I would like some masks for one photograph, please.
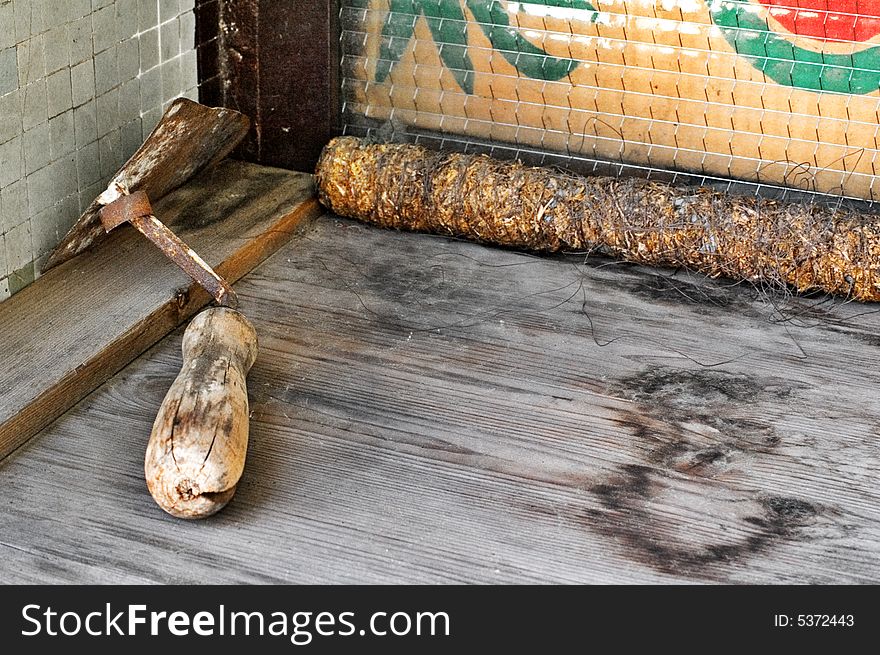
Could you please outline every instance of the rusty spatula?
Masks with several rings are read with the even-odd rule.
[[[185,518],[199,518],[217,511],[232,497],[243,469],[248,437],[248,405],[245,377],[256,356],[256,334],[250,322],[232,307],[237,302],[231,286],[211,269],[209,265],[153,215],[151,205],[208,166],[221,160],[241,141],[250,126],[247,117],[230,109],[210,108],[184,98],[174,101],[147,140],[113,178],[106,190],[96,198],[47,261],[46,269],[56,266],[102,240],[110,230],[127,221],[159,247],[174,262],[212,295],[219,306],[204,311],[194,318],[184,336],[184,366],[163,401],[152,430],[145,460],[146,483],[157,503],[170,514]]]

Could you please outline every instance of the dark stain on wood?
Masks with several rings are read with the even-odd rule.
[[[842,336],[856,341],[862,344],[875,348],[880,347],[880,334],[867,332],[859,329],[850,329],[845,326],[838,326],[827,324],[821,326],[822,330],[836,336]]]
[[[711,569],[716,564],[733,564],[754,555],[765,553],[779,541],[798,537],[801,529],[809,525],[822,510],[815,505],[797,498],[755,494],[739,501],[750,501],[757,513],[739,517],[738,535],[731,539],[721,531],[718,541],[694,545],[691,539],[681,539],[678,543],[669,535],[669,527],[651,507],[657,507],[659,491],[664,488],[663,473],[642,465],[625,465],[607,481],[596,485],[589,490],[600,500],[604,510],[589,510],[585,518],[587,526],[624,544],[626,552],[639,561],[664,573],[722,579],[722,574]],[[731,526],[724,528],[725,532],[733,531]]]
[[[696,281],[689,280],[686,275],[668,274],[660,274],[639,265],[624,263],[604,257],[591,257],[586,264],[592,267],[605,267],[612,265],[618,274],[610,277],[607,281],[608,286],[624,291],[639,299],[671,305],[680,305],[695,308],[699,313],[723,310],[748,311],[756,296],[756,290],[748,285],[738,284],[728,280],[722,280],[707,284],[705,278],[695,277]]]
[[[621,422],[632,427],[633,436],[642,442],[650,465],[628,464],[617,467],[616,472],[589,488],[604,509],[587,511],[589,527],[626,544],[625,552],[662,572],[718,577],[712,566],[732,563],[770,549],[776,542],[793,537],[822,511],[818,506],[799,498],[767,495],[758,490],[745,491],[730,482],[736,478],[736,469],[747,465],[756,456],[771,455],[783,440],[771,425],[755,419],[736,417],[741,410],[770,399],[783,402],[795,392],[794,385],[779,380],[705,369],[690,370],[650,367],[636,374],[620,378],[612,387],[612,392],[635,402],[638,410],[622,412]],[[671,538],[674,527],[662,513],[662,495],[677,485],[701,484],[710,480],[733,513],[718,517],[720,528],[718,541]]]
[[[701,403],[736,402],[748,402],[765,393],[770,385],[762,383],[750,376],[706,369],[688,370],[672,369],[660,367],[652,367],[633,375],[621,378],[613,389],[630,400],[660,402],[666,405],[694,407],[694,401],[698,399]],[[787,397],[792,390],[783,385],[774,385],[773,392],[776,397]]]
[[[218,167],[205,172],[202,177],[209,186],[182,190],[179,194],[183,201],[177,211],[175,222],[179,229],[199,229],[207,227],[221,220],[230,213],[238,213],[252,203],[254,197],[266,198],[271,204],[273,193],[277,197],[277,190],[284,182],[289,173],[280,169],[265,167],[261,169],[263,176],[258,179],[251,179],[228,167]]]

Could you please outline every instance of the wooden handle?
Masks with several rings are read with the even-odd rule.
[[[248,440],[248,401],[245,378],[256,358],[257,350],[256,333],[251,323],[237,311],[222,307],[205,310],[192,320],[183,337],[183,363],[181,371],[166,395],[153,426],[145,458],[145,473],[148,488],[159,506],[173,516],[190,519],[206,517],[220,510],[233,496],[244,466]]]

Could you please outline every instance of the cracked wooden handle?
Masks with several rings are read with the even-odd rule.
[[[249,414],[246,383],[246,375],[256,359],[257,343],[255,328],[240,312],[223,307],[204,310],[192,320],[183,337],[183,366],[165,397],[153,426],[145,458],[145,476],[150,493],[162,509],[175,517],[191,519],[206,517],[220,510],[233,496],[244,466],[247,448]]]

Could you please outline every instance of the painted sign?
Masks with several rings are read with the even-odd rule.
[[[880,2],[859,2],[851,0],[802,0],[794,8],[789,0],[761,0],[757,2],[726,0],[710,3],[712,18],[722,31],[729,44],[771,80],[777,83],[804,89],[864,94],[875,92],[880,88],[880,46],[871,43],[880,33]]]
[[[533,0],[527,3],[497,0],[347,0],[343,10],[344,91],[348,110],[381,119],[393,118],[413,126],[581,156],[789,186],[870,199],[880,196],[876,175],[880,109],[880,0],[594,0]]]

